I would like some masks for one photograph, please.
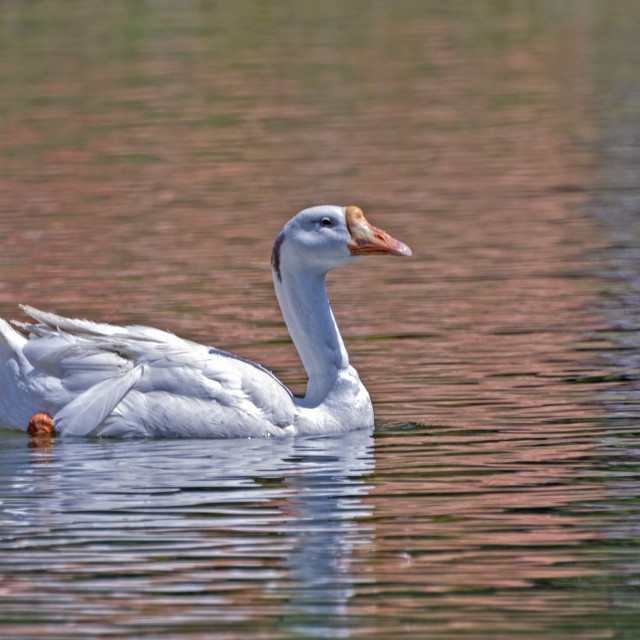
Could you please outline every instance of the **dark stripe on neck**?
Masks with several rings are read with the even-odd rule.
[[[280,267],[280,252],[281,246],[285,238],[284,231],[281,231],[277,237],[274,243],[271,256],[271,265],[273,270],[277,277],[279,282],[282,282]]]

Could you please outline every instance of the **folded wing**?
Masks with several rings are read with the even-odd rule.
[[[181,339],[168,332],[141,326],[122,327],[66,318],[24,307],[35,322],[19,324],[30,335],[21,354],[31,368],[26,374],[31,388],[39,390],[43,406],[31,408],[34,412],[46,410],[52,413],[56,430],[65,435],[154,435],[190,437],[237,437],[279,435],[293,426],[295,409],[291,393],[269,372],[255,364],[222,351]]]

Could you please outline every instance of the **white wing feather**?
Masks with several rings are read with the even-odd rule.
[[[143,371],[144,365],[137,365],[125,374],[104,380],[90,387],[75,397],[61,408],[55,415],[54,426],[56,430],[67,435],[84,436],[93,434],[107,417],[141,378]]]
[[[140,435],[240,437],[283,434],[293,426],[295,410],[292,394],[269,372],[255,364],[219,350],[181,339],[168,332],[141,326],[124,327],[65,318],[28,307],[23,307],[36,323],[18,323],[29,335],[28,342],[6,324],[0,327],[0,338],[11,345],[4,347],[5,351],[13,351],[20,373],[17,379],[30,389],[30,404],[21,415],[46,411],[53,415],[56,430],[65,435]],[[26,429],[26,424],[12,425]]]

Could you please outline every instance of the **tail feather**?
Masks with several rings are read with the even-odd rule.
[[[26,380],[33,369],[31,364],[22,352],[27,341],[25,337],[14,329],[8,322],[0,319],[0,427],[21,428],[26,430],[29,420],[32,415],[32,400]]]
[[[96,322],[84,319],[68,318],[39,310],[27,305],[20,305],[26,314],[35,320],[36,324],[12,321],[13,324],[22,328],[28,333],[42,337],[63,332],[77,337],[92,340],[104,338],[121,338],[127,341],[131,340],[143,342],[155,342],[181,345],[185,342],[170,332],[150,327],[137,325],[121,326]]]
[[[118,332],[120,328],[104,323],[98,323],[84,319],[71,319],[48,312],[41,311],[33,307],[26,305],[20,305],[21,309],[28,315],[40,324],[35,325],[30,323],[13,322],[31,333],[42,335],[44,329],[44,333],[63,331],[75,335],[100,336],[111,335]]]
[[[32,366],[22,352],[27,340],[25,337],[17,331],[7,322],[0,318],[0,360],[5,364],[10,360],[15,360],[20,368],[25,372],[31,371]]]

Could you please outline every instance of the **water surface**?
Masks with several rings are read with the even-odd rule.
[[[304,374],[277,309],[268,263],[271,244],[283,223],[300,209],[317,203],[359,204],[371,221],[412,246],[413,259],[369,259],[330,275],[329,292],[351,359],[372,394],[377,421],[373,432],[279,441],[59,440],[31,447],[22,433],[3,432],[0,438],[0,630],[8,638],[580,638],[634,638],[640,622],[638,602],[637,355],[638,242],[637,201],[639,99],[635,3],[444,3],[403,0],[392,3],[219,3],[15,2],[0,5],[0,235],[0,316],[20,317],[19,302],[94,320],[149,324],[237,353],[268,366],[296,392],[304,390]]]

